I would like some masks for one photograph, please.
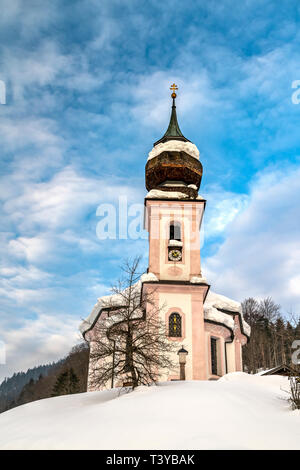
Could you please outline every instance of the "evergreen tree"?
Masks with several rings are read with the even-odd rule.
[[[65,371],[60,374],[57,379],[53,388],[52,395],[53,396],[58,396],[62,395],[78,393],[79,391],[79,380],[72,367]]]
[[[74,394],[79,392],[79,380],[77,376],[74,372],[73,368],[70,368],[69,373],[69,387],[70,393]]]
[[[0,413],[15,407],[40,399],[51,397],[54,387],[59,375],[69,369],[74,370],[70,374],[70,381],[71,385],[67,387],[67,391],[63,391],[63,393],[78,393],[87,391],[87,384],[89,357],[89,349],[87,343],[80,343],[73,347],[69,354],[63,359],[55,363],[35,367],[24,372],[15,373],[12,377],[4,379],[0,386]]]
[[[62,372],[58,377],[53,388],[52,395],[53,396],[58,396],[62,395],[67,394],[67,390],[68,372],[66,371],[64,372]]]

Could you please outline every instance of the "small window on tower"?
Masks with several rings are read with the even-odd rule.
[[[217,339],[215,338],[211,338],[211,373],[214,375],[218,375],[218,371],[217,350]]]
[[[170,225],[170,234],[169,239],[172,240],[176,240],[181,241],[181,226],[179,222],[172,222]]]
[[[180,337],[182,336],[182,332],[181,317],[178,313],[172,313],[169,318],[169,336],[172,337]]]

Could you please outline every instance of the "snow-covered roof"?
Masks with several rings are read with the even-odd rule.
[[[229,298],[211,291],[209,291],[204,302],[204,318],[224,325],[233,331],[234,331],[234,316],[230,314],[239,314],[242,325],[242,330],[249,338],[251,330],[249,325],[245,321],[243,317],[241,304]],[[81,324],[79,329],[82,334],[83,335],[94,326],[101,311],[108,308],[122,306],[123,296],[119,294],[115,295],[104,296],[98,299],[90,315]],[[142,275],[140,282],[135,284],[134,288],[140,290],[141,290],[143,282],[158,282],[156,275],[152,273],[146,273]],[[205,278],[196,276],[191,279],[191,283],[195,284],[207,282]]]
[[[97,303],[94,306],[89,316],[80,324],[79,329],[82,334],[83,335],[92,328],[102,310],[115,307],[121,307],[124,303],[124,297],[120,294],[114,294],[112,295],[103,296],[97,299]],[[142,282],[140,279],[133,287],[135,291],[141,291]]]
[[[209,291],[206,298],[205,305],[210,305],[218,309],[229,310],[227,311],[238,313],[242,313],[242,309],[240,303],[231,299],[227,297],[216,293],[212,291]]]
[[[141,277],[141,281],[142,283],[147,282],[158,282],[158,278],[157,277],[154,273],[148,272],[149,273],[144,273]]]
[[[178,140],[169,140],[166,142],[157,144],[149,153],[148,156],[148,160],[149,160],[155,157],[165,151],[183,151],[193,157],[199,160],[199,151],[195,144]]]
[[[297,375],[297,371],[286,364],[281,364],[278,366],[274,367],[270,369],[264,369],[258,371],[255,375],[267,376],[270,375],[286,375],[286,373],[290,374],[291,375]]]
[[[250,338],[251,329],[250,327],[243,318],[242,307],[240,303],[231,299],[227,297],[216,293],[210,290],[207,295],[204,305],[204,317],[210,320],[219,322],[224,324],[233,330],[234,326],[234,318],[226,313],[227,312],[238,313],[240,316],[242,324],[242,328],[245,334]]]
[[[194,284],[200,284],[207,283],[207,282],[206,278],[198,276],[193,276],[190,280],[191,283]]]
[[[146,198],[147,199],[180,199],[178,200],[185,199],[191,199],[189,195],[185,193],[178,191],[165,191],[156,189],[152,189],[147,193]],[[198,197],[192,199],[194,199],[206,201],[205,200],[201,195],[196,196]]]

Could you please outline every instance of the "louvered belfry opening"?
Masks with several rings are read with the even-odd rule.
[[[179,222],[172,222],[170,225],[170,229],[169,238],[170,240],[174,240],[181,241],[181,226]]]

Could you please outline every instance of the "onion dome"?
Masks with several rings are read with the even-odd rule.
[[[182,133],[179,126],[177,118],[175,101],[177,94],[174,92],[178,89],[174,83],[170,89],[174,91],[171,94],[172,102],[172,107],[169,125],[166,132],[163,137],[154,143],[154,148],[149,154],[148,160],[145,168],[146,174],[146,186],[147,190],[158,189],[168,191],[172,188],[172,191],[179,191],[187,194],[192,197],[196,197],[200,186],[203,170],[201,162],[199,160],[199,152],[196,146],[187,139]]]

